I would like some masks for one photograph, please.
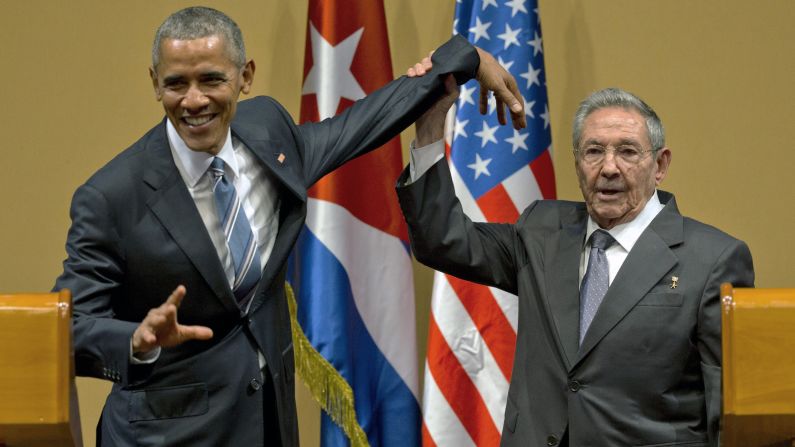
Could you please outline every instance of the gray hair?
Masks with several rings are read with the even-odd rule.
[[[236,23],[224,13],[208,7],[189,7],[171,14],[160,26],[156,32],[152,48],[152,60],[153,68],[157,68],[160,58],[160,48],[163,40],[168,39],[189,40],[218,35],[224,38],[228,47],[228,54],[232,62],[239,67],[244,67],[246,58],[242,34]]]
[[[638,97],[633,94],[618,88],[607,88],[593,93],[580,103],[574,117],[572,140],[574,150],[578,149],[585,119],[592,113],[600,109],[611,107],[618,107],[635,110],[644,118],[649,139],[654,153],[665,146],[664,128],[657,114],[651,107]]]

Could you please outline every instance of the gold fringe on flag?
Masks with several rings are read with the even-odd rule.
[[[309,389],[312,395],[321,407],[337,425],[341,427],[350,440],[352,447],[369,447],[369,442],[356,417],[353,390],[341,375],[310,343],[297,320],[297,304],[293,290],[289,283],[285,283],[285,287],[290,315],[295,358],[296,372]]]

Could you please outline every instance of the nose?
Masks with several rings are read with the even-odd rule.
[[[616,156],[614,151],[607,151],[604,156],[601,168],[601,175],[607,177],[613,177],[619,174],[619,170],[616,161]]]
[[[182,106],[188,113],[197,113],[203,110],[209,103],[209,99],[201,90],[198,86],[192,85],[188,89],[182,100]]]

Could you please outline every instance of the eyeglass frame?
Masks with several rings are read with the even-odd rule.
[[[600,159],[596,161],[589,161],[584,158],[583,152],[583,148],[577,148],[573,149],[574,156],[589,165],[594,166],[603,163],[608,153],[612,151],[614,160],[619,160],[630,165],[636,165],[646,158],[646,154],[651,153],[656,155],[659,149],[637,149],[633,147],[633,150],[637,151],[640,157],[635,161],[628,160],[619,155],[618,148],[630,146],[628,145],[622,145],[617,148],[613,146],[598,146],[602,151]]]

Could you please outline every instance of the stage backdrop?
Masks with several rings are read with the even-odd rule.
[[[714,0],[604,1],[540,0],[540,7],[558,198],[579,200],[570,148],[570,117],[580,99],[597,88],[617,85],[640,95],[656,108],[666,127],[674,161],[664,188],[676,193],[682,212],[719,227],[748,242],[754,255],[758,287],[794,286],[795,209],[792,205],[795,125],[793,117],[795,66],[795,3],[790,0]],[[4,2],[0,22],[2,61],[0,124],[3,141],[0,156],[0,292],[48,291],[61,269],[71,194],[88,176],[162,118],[162,108],[155,100],[147,73],[153,30],[171,12],[190,3],[185,1],[149,2],[78,0],[67,2],[33,0]],[[249,55],[258,62],[253,94],[273,94],[297,119],[301,92],[307,1],[251,0],[221,1],[203,1],[230,14],[243,28]],[[450,36],[455,0],[385,0],[393,63],[397,74]],[[79,387],[86,445],[93,445],[93,429],[108,385],[96,380],[80,379]],[[423,365],[432,274],[423,267],[416,267],[418,361]],[[317,445],[318,412],[298,386],[303,445]],[[412,138],[410,131],[402,137],[406,145]]]

